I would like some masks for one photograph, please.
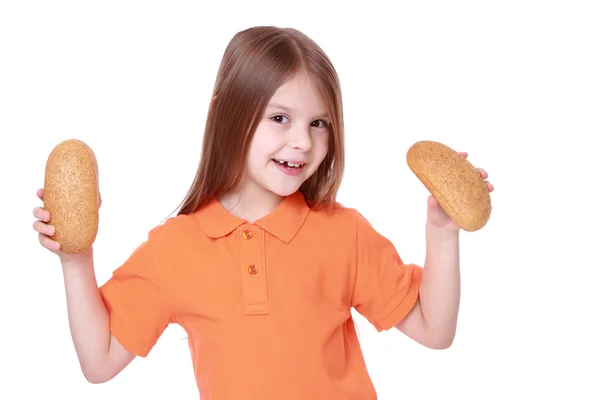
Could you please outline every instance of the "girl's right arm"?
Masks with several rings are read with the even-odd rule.
[[[34,223],[34,230],[38,232],[40,244],[47,249],[58,255],[62,265],[65,287],[69,322],[72,338],[82,371],[86,379],[92,383],[101,383],[110,380],[121,372],[136,356],[124,348],[112,335],[109,328],[109,315],[100,294],[95,275],[92,247],[80,254],[73,255],[60,252],[60,244],[50,238],[54,233],[54,227],[47,223],[50,219],[49,212],[38,206],[34,211],[34,215],[37,219]],[[38,197],[43,200],[43,190],[38,190]]]
[[[88,382],[99,383],[105,382],[113,378],[133,360],[134,356],[121,345],[111,334],[109,328],[109,315],[100,294],[95,276],[92,249],[78,257],[70,260],[61,260],[65,286],[69,322],[72,338],[82,371]]]

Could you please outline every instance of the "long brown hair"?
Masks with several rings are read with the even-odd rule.
[[[338,76],[329,58],[319,46],[305,34],[294,29],[260,25],[238,32],[232,39],[225,50],[219,69],[207,118],[199,167],[192,184],[177,214],[192,214],[213,198],[217,198],[236,188],[243,177],[248,150],[254,133],[268,102],[278,88],[298,72],[304,71],[311,77],[319,89],[327,106],[330,117],[329,151],[319,168],[299,189],[312,207],[328,207],[335,204],[337,192],[341,183],[344,167],[344,134],[341,90]]]

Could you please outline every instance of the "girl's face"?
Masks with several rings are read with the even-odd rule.
[[[330,120],[324,103],[315,85],[305,74],[299,74],[279,88],[271,99],[253,138],[248,156],[246,188],[257,194],[262,192],[266,196],[287,196],[295,192],[317,169],[327,154],[329,137],[328,126]]]

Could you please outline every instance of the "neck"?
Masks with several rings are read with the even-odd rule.
[[[282,201],[283,197],[275,194],[260,187],[253,185],[241,185],[238,188],[221,197],[219,201],[230,213],[251,223],[253,223],[272,212]]]

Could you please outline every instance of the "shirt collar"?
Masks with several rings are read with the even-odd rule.
[[[256,221],[255,224],[286,243],[290,242],[298,232],[306,219],[310,210],[302,193],[298,191],[286,197],[271,213]],[[230,213],[221,205],[217,199],[213,199],[208,203],[195,213],[196,218],[207,235],[212,238],[219,238],[227,235],[240,226],[248,222],[243,219],[238,217]]]

